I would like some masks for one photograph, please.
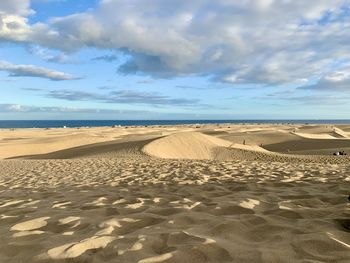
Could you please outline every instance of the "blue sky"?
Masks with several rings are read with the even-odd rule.
[[[349,16],[350,4],[348,0],[283,1],[271,0],[219,1],[199,0],[188,1],[152,0],[1,0],[0,5],[0,119],[319,119],[330,118],[343,119],[350,118],[350,24]]]

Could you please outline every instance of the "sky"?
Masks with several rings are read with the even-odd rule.
[[[283,119],[350,119],[350,0],[214,0],[0,0],[0,120],[63,119]]]

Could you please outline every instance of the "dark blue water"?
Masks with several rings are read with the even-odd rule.
[[[115,125],[128,126],[170,125],[191,124],[205,124],[228,123],[239,124],[237,123],[251,124],[255,123],[270,124],[288,123],[295,124],[350,124],[350,120],[0,120],[0,128],[45,128],[72,127],[88,127],[111,126]]]

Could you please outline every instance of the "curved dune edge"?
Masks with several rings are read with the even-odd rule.
[[[265,149],[259,146],[255,145],[246,145],[240,144],[234,143],[236,144],[232,144],[231,143],[230,148],[242,150],[257,152],[270,153],[272,154],[272,152]]]
[[[168,159],[204,159],[211,160],[216,159],[216,152],[218,148],[236,149],[250,151],[270,153],[268,151],[258,146],[245,145],[241,144],[234,144],[228,141],[198,132],[183,132],[170,135],[153,141],[143,147],[143,152],[151,156]]]
[[[330,130],[321,132],[322,133],[310,133],[297,131],[292,133],[302,138],[311,139],[350,139],[348,133],[336,127],[334,127]]]
[[[292,133],[302,138],[309,139],[338,139],[338,138],[332,135],[328,134],[312,134],[296,132],[294,133]]]
[[[343,138],[349,138],[349,134],[341,129],[334,127],[334,133],[338,135]]]
[[[22,143],[14,144],[15,143],[1,145],[0,159],[4,159],[19,156],[32,155],[47,154],[55,151],[64,150],[75,147],[78,147],[90,144],[107,142],[115,140],[117,136],[114,137],[110,136],[95,136],[94,134],[82,133],[69,135],[59,136],[51,138],[29,139],[17,140]],[[36,136],[28,132],[29,136],[35,137]]]
[[[309,163],[342,163],[350,161],[348,157],[340,158],[332,156],[310,155],[297,155],[273,152],[262,148],[256,145],[251,145],[235,144],[225,140],[198,132],[185,132],[183,133],[176,133],[153,141],[149,143],[142,148],[143,153],[150,156],[163,159],[174,159],[207,160],[230,161],[253,161],[276,162]]]

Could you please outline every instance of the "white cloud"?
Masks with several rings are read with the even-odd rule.
[[[151,5],[148,0],[101,0],[97,8],[83,13],[51,19],[47,24],[39,23],[29,26],[26,16],[31,12],[25,0],[20,8],[7,8],[0,31],[0,39],[4,40],[38,44],[43,46],[68,52],[74,51],[87,47],[122,50],[131,57],[129,61],[120,67],[119,72],[126,74],[141,72],[160,77],[167,77],[200,74],[212,76],[214,80],[236,84],[255,83],[263,85],[276,85],[296,82],[302,79],[311,79],[323,76],[333,69],[334,61],[341,59],[350,61],[350,54],[348,50],[350,35],[350,23],[343,19],[348,16],[348,10],[342,7],[350,5],[350,0],[320,0],[310,1],[300,0],[288,1],[266,0],[219,0],[215,1],[205,0],[182,0],[174,1],[154,0]]]
[[[30,9],[30,0],[1,0],[0,3],[0,14],[8,14],[27,15],[32,14],[34,11]]]
[[[57,81],[66,80],[72,80],[77,79],[77,78],[69,74],[62,72],[49,69],[32,65],[18,65],[10,63],[9,62],[0,60],[0,71],[4,71],[9,73],[9,76],[16,77],[37,77],[44,78]]]
[[[112,91],[107,94],[95,93],[88,92],[82,91],[58,90],[51,90],[47,95],[47,97],[71,101],[98,101],[107,103],[118,104],[127,104],[132,105],[132,104],[160,106],[172,106],[195,107],[201,107],[204,105],[199,103],[199,99],[178,98],[174,98],[156,93],[148,92],[142,92],[134,90],[124,90]]]
[[[350,79],[350,74],[349,70],[348,72],[341,71],[337,71],[325,77],[325,80],[330,82],[337,83]]]
[[[60,52],[51,52],[50,50],[36,46],[32,46],[27,50],[31,53],[34,54],[42,59],[47,61],[48,62],[57,63],[61,63],[63,64],[68,63],[72,63],[72,64],[76,63],[76,62],[72,60],[69,56],[64,53]]]
[[[0,40],[3,39],[3,40],[20,42],[24,42],[28,41],[28,36],[29,36],[31,32],[31,28],[28,24],[28,22],[27,18],[16,15],[12,15],[2,14],[0,12]]]
[[[318,80],[315,84],[302,87],[300,89],[310,90],[331,91],[350,91],[350,67],[345,67],[347,68],[342,68],[342,69],[324,76]]]
[[[31,14],[34,14],[34,11],[30,9],[30,0],[0,0],[0,39],[15,41],[28,41],[28,36],[30,32],[30,25],[28,25],[28,21],[26,17]]]
[[[147,111],[127,110],[119,109],[121,110],[115,109],[88,108],[70,107],[63,107],[65,106],[59,107],[37,106],[28,105],[14,104],[0,104],[0,113],[95,113],[118,114],[126,114],[130,113],[132,114],[147,113]]]

